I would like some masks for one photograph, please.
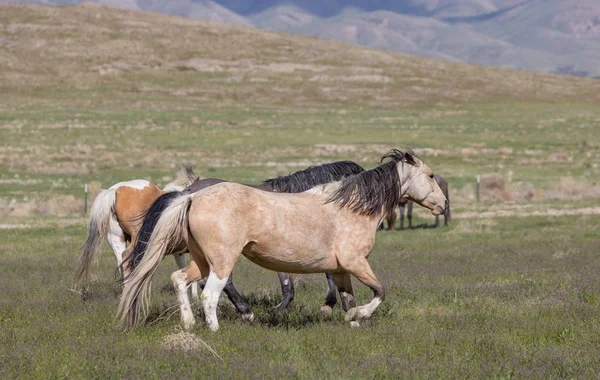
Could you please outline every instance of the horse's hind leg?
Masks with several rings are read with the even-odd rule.
[[[122,256],[121,264],[119,265],[124,281],[124,283],[127,282],[127,278],[129,275],[131,271],[129,268],[129,258],[134,248],[135,243],[130,243],[128,247],[123,251],[121,256]]]
[[[106,238],[109,245],[113,251],[117,262],[117,265],[122,276],[123,276],[121,265],[123,261],[123,256],[127,248],[125,241],[126,241],[124,232],[119,223],[114,215],[112,215],[109,221],[109,230]]]
[[[243,298],[235,288],[232,281],[232,273],[228,278],[225,286],[223,290],[238,312],[241,316],[241,318],[250,322],[254,320],[254,316],[249,305]]]
[[[182,253],[180,254],[175,254],[173,255],[178,268],[182,269],[186,267],[187,265],[188,260],[187,259],[188,255],[186,253]],[[191,284],[191,291],[192,297],[195,301],[199,300],[198,287],[198,282],[195,282]]]
[[[204,271],[207,271],[208,265],[201,262],[199,266],[196,260],[191,260],[189,265],[188,265],[183,269],[178,270],[173,273],[171,277],[178,299],[180,307],[182,326],[183,324],[184,329],[190,329],[195,323],[195,321],[187,291],[189,284],[199,280],[202,276],[203,271],[199,267],[203,267]]]
[[[369,318],[379,305],[385,299],[385,293],[384,289],[373,273],[370,266],[365,258],[361,258],[358,262],[353,265],[352,268],[347,268],[356,278],[371,289],[374,293],[374,298],[367,304],[358,307],[354,307],[347,311],[345,318],[346,321],[350,321],[352,326],[357,326],[356,322],[362,319]]]
[[[218,331],[219,325],[216,313],[220,294],[226,286],[230,273],[228,273],[221,278],[211,269],[211,271],[201,296],[206,322],[209,328],[213,331]]]
[[[339,274],[333,274],[334,281],[338,289],[340,295],[341,303],[343,310],[347,312],[350,308],[351,309],[355,307],[355,302],[351,280],[350,273],[343,273]]]
[[[243,319],[251,321],[255,318],[250,307],[235,288],[232,281],[232,275],[230,272],[223,289],[234,306]],[[193,284],[198,286],[204,291],[206,289],[210,270],[206,258],[194,239],[188,239],[187,240],[188,249],[190,250],[190,256],[192,260],[196,260],[201,264],[202,278]],[[203,300],[204,305],[204,297]]]
[[[249,305],[239,293],[233,284],[232,279],[232,275],[230,275],[225,286],[223,290],[238,312],[241,316],[241,318],[250,322],[254,320],[254,315]],[[208,279],[208,277],[205,277],[191,285],[198,285],[200,289],[204,290]]]
[[[285,309],[293,301],[294,295],[294,287],[293,282],[292,275],[289,273],[278,272],[278,277],[281,285],[282,293],[282,300],[276,307],[277,311],[281,311]]]
[[[328,314],[332,314],[333,308],[337,302],[336,289],[334,278],[332,273],[326,273],[326,277],[328,285],[328,291],[325,300],[325,304],[321,308],[321,312]]]

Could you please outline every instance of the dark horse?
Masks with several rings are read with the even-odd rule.
[[[408,228],[412,228],[412,211],[414,202],[403,197],[399,203],[400,223],[400,230],[404,230],[404,212],[407,208]],[[434,178],[438,184],[448,201],[448,206],[444,214],[444,225],[448,227],[448,222],[451,222],[450,201],[448,186],[448,181],[441,176],[435,173]],[[394,230],[397,218],[394,210],[386,217],[388,230]],[[439,223],[439,216],[436,214],[434,227],[438,227]],[[382,222],[380,229],[384,228]]]
[[[292,174],[269,179],[258,185],[245,185],[253,188],[269,192],[290,193],[298,193],[303,192],[322,184],[338,181],[346,177],[364,172],[362,167],[352,161],[339,161],[318,166],[314,166]],[[123,272],[128,276],[138,265],[146,253],[148,241],[162,213],[175,199],[194,193],[211,186],[228,181],[214,178],[209,178],[196,181],[182,191],[166,193],[157,198],[142,216],[144,218],[142,226],[139,232],[137,241],[129,257],[124,259],[123,266]],[[276,306],[279,311],[285,309],[294,298],[294,290],[292,276],[288,273],[278,272],[283,297],[281,303]],[[230,276],[224,289],[225,292],[238,311],[243,317],[251,315],[250,308],[234,287]],[[333,307],[337,301],[332,274],[326,274],[329,288],[326,298],[326,305]],[[185,245],[181,243],[174,252],[178,252],[185,249]],[[207,279],[203,279],[199,282],[202,289]]]

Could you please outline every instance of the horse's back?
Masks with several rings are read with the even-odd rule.
[[[301,271],[297,263],[298,258],[306,264],[315,260],[319,261],[318,256],[331,251],[335,236],[339,230],[335,217],[337,209],[332,203],[325,204],[323,197],[308,193],[276,193],[259,190],[248,186],[234,183],[221,183],[196,193],[191,204],[188,218],[189,228],[202,249],[219,249],[225,244],[244,248],[244,255],[263,266],[270,267],[268,263],[272,260],[279,263],[279,268],[294,271]],[[323,257],[319,260],[333,260],[330,264],[326,265],[328,269],[335,269],[335,259]],[[263,254],[271,258],[261,262]],[[292,262],[290,266],[282,265],[288,261]],[[298,247],[302,247],[303,252],[298,252]],[[277,258],[273,255],[275,251]]]
[[[227,181],[221,179],[215,178],[207,178],[203,179],[200,179],[187,186],[186,188],[182,190],[182,194],[186,195],[189,194],[195,193],[199,191],[204,190],[205,188],[213,186],[217,184],[227,182]]]

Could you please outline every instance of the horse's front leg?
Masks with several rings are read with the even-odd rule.
[[[354,263],[352,267],[348,269],[356,278],[371,289],[374,293],[373,299],[367,304],[358,307],[354,307],[347,311],[345,317],[345,321],[349,321],[352,327],[356,327],[359,326],[359,321],[363,319],[369,318],[379,305],[385,299],[385,290],[375,276],[365,257],[361,259]]]
[[[400,223],[400,230],[404,230],[404,226],[405,210],[405,204],[401,204],[399,205]]]

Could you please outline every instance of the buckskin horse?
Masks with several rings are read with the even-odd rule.
[[[194,325],[195,321],[186,289],[189,284],[209,276],[201,297],[206,321],[209,328],[215,332],[219,327],[216,311],[219,295],[224,288],[238,258],[242,254],[253,262],[270,270],[299,273],[331,272],[342,299],[342,307],[346,311],[345,320],[356,326],[362,319],[370,317],[385,297],[384,289],[375,276],[367,260],[373,248],[377,229],[381,221],[398,202],[404,196],[431,210],[435,216],[445,212],[447,201],[428,166],[410,152],[394,150],[382,157],[382,164],[375,168],[333,183],[318,186],[306,192],[293,194],[266,192],[235,183],[220,183],[196,193],[177,198],[162,214],[150,239],[145,256],[133,271],[123,289],[117,315],[126,329],[135,329],[147,314],[152,277],[163,257],[183,239],[190,251],[192,260],[186,268],[174,272],[171,277],[178,297],[183,327],[187,329]],[[369,303],[356,307],[353,294],[350,275],[354,276],[373,291],[374,297]]]
[[[197,179],[194,175],[190,165],[182,161],[176,179],[168,184],[162,190],[149,181],[140,179],[117,183],[109,188],[100,192],[92,204],[88,220],[87,235],[75,272],[75,280],[82,285],[87,285],[89,281],[93,263],[97,261],[97,255],[100,250],[102,239],[106,239],[114,254],[119,268],[121,264],[135,245],[142,222],[140,216],[162,194],[181,190]],[[186,257],[182,254],[174,256],[179,268],[184,268],[187,264]],[[197,288],[193,287],[191,291],[197,295]]]
[[[246,185],[262,191],[289,193],[299,193],[310,189],[318,185],[340,180],[345,177],[360,173],[365,170],[359,165],[351,161],[340,161],[311,167],[288,175],[269,179],[258,185]],[[144,257],[149,239],[152,234],[161,215],[171,202],[180,197],[195,193],[206,188],[226,181],[214,178],[209,178],[196,181],[182,191],[163,194],[155,200],[145,213],[143,222],[138,235],[139,237],[127,261],[123,265],[123,271],[126,277],[138,264]],[[250,307],[237,291],[234,286],[230,275],[224,290],[242,318],[252,320],[253,316]],[[294,298],[294,289],[291,273],[278,273],[282,291],[282,300],[276,307],[277,311],[285,309]],[[331,310],[337,301],[335,285],[331,274],[327,274],[328,288],[325,307]],[[181,244],[174,250],[177,252],[185,248],[185,244]],[[199,283],[202,288],[206,282],[204,278]]]

